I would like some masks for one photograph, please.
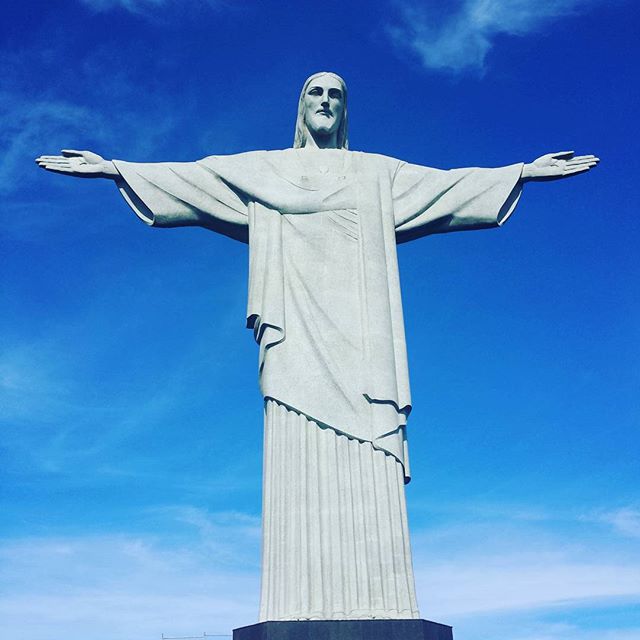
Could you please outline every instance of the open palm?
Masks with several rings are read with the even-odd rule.
[[[43,155],[36,159],[36,163],[45,170],[77,177],[93,178],[106,177],[110,177],[117,175],[117,171],[111,162],[106,160],[99,155],[90,151],[82,151],[66,149],[61,151],[62,155]]]
[[[528,180],[553,180],[567,177],[588,171],[599,163],[599,158],[593,155],[589,155],[575,156],[573,151],[558,152],[546,154],[538,158],[524,167],[523,172],[523,179]]]

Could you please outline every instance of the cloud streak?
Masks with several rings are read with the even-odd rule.
[[[556,513],[540,511],[524,512],[520,509],[488,505],[466,509],[463,505],[448,514],[441,526],[426,526],[411,533],[418,592],[422,600],[422,611],[437,619],[470,619],[479,616],[523,616],[529,612],[590,606],[603,608],[640,600],[640,555],[633,539],[638,512],[631,508],[617,510],[603,509],[593,512]],[[571,632],[557,638],[574,638]],[[438,513],[434,512],[431,519],[437,519]]]
[[[216,556],[197,544],[170,548],[150,538],[125,536],[79,538],[27,539],[5,543],[0,549],[4,598],[0,603],[0,615],[7,635],[32,640],[54,637],[78,638],[90,636],[98,640],[113,638],[150,638],[164,635],[191,635],[205,630],[211,633],[230,633],[231,628],[255,621],[257,609],[258,572],[231,572],[220,564]],[[226,530],[227,542],[239,549],[255,543],[242,534],[243,526]]]
[[[611,527],[620,534],[632,538],[640,538],[640,510],[630,507],[624,507],[619,509],[593,514],[582,518],[586,522],[600,523]]]
[[[0,63],[9,70],[0,93],[0,119],[6,124],[0,131],[0,195],[21,194],[21,200],[8,203],[15,210],[7,216],[12,226],[19,207],[37,209],[37,196],[24,197],[32,185],[47,185],[44,174],[33,162],[37,155],[57,152],[64,147],[86,148],[82,145],[95,145],[105,153],[127,141],[128,152],[145,156],[160,147],[178,126],[176,112],[185,113],[184,101],[173,100],[171,95],[159,95],[154,78],[159,64],[148,51],[134,50],[138,66],[132,69],[128,62],[129,51],[109,51],[106,46],[94,46],[79,62],[68,41],[53,41],[47,50],[27,46],[19,50],[0,49]],[[59,180],[54,182],[56,190],[77,188],[69,183],[76,181]],[[46,75],[50,82],[33,87],[33,77],[38,74]],[[33,216],[23,216],[31,221],[23,224],[28,232],[32,230]],[[135,69],[148,68],[148,74],[141,78]],[[155,96],[152,118],[149,111],[150,96]],[[142,93],[149,100],[143,105],[138,97]],[[64,60],[65,64],[55,64],[55,60]],[[66,64],[69,58],[75,64]]]
[[[179,4],[176,0],[80,0],[82,4],[97,12],[104,12],[116,9],[122,9],[134,14],[143,14],[151,10],[160,9],[172,4],[176,5]],[[200,4],[207,6],[215,6],[219,4],[217,0],[200,0]]]
[[[259,583],[259,519],[255,515],[228,511],[212,512],[186,504],[164,506],[149,512],[154,530],[164,532],[160,535],[133,534],[15,539],[0,543],[0,580],[4,594],[0,611],[8,635],[33,640],[59,636],[74,640],[90,636],[96,640],[118,637],[126,638],[223,633],[256,620]],[[455,625],[458,640],[476,638],[480,626],[486,637],[507,637],[518,640],[635,639],[632,619],[625,628],[616,628],[619,607],[630,606],[640,598],[640,558],[637,553],[620,553],[613,540],[587,545],[588,536],[568,541],[552,529],[540,529],[530,522],[518,530],[505,531],[503,526],[452,525],[414,531],[415,565],[422,616]],[[611,625],[602,622],[596,632],[580,625],[581,608],[605,618],[612,611]]]
[[[594,0],[539,0],[535,2],[528,0],[463,0],[454,11],[443,14],[434,0],[419,3],[414,0],[399,0],[400,22],[388,30],[393,42],[400,48],[409,51],[417,57],[425,68],[442,72],[484,71],[487,57],[499,36],[523,36],[536,32],[554,20],[577,13],[594,4]]]
[[[0,96],[0,118],[9,125],[0,133],[0,147],[2,151],[0,158],[0,193],[4,194],[17,189],[23,184],[22,178],[26,168],[33,170],[33,151],[42,141],[59,139],[66,135],[70,138],[91,135],[101,137],[105,134],[103,121],[99,114],[92,112],[84,106],[58,99],[42,100],[29,100],[18,93],[2,92]]]
[[[550,552],[545,552],[482,556],[456,559],[450,562],[433,564],[421,569],[418,575],[418,589],[433,612],[441,618],[499,611],[522,611],[571,604],[585,604],[615,599],[635,601],[640,597],[640,565],[623,562],[578,559],[565,552]]]

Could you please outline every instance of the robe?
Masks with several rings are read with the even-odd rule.
[[[520,194],[521,164],[497,169],[460,169],[445,171],[414,165],[380,155],[334,150],[288,149],[209,157],[197,162],[145,164],[116,161],[120,192],[142,221],[158,227],[201,226],[249,244],[250,258],[247,321],[259,346],[259,381],[265,401],[262,582],[260,620],[418,618],[408,530],[404,484],[410,478],[405,429],[411,406],[396,245],[430,234],[498,226],[512,213]]]
[[[288,149],[209,157],[193,163],[135,163],[113,160],[121,176],[120,191],[137,215],[148,224],[159,227],[200,226],[249,244],[250,258],[247,322],[259,346],[259,377],[262,394],[322,425],[390,454],[402,465],[406,483],[410,479],[405,428],[411,405],[396,245],[431,234],[499,226],[510,216],[519,198],[522,163],[495,169],[473,168],[442,170],[411,164],[381,155],[341,150]]]

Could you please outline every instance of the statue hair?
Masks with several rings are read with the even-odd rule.
[[[330,76],[339,82],[343,93],[344,107],[342,118],[337,134],[337,148],[344,149],[348,149],[348,124],[347,101],[347,90],[345,81],[337,74],[330,72],[319,72],[310,76],[303,85],[299,100],[293,148],[300,148],[306,145],[307,138],[310,134],[304,120],[304,98],[309,86],[314,79],[323,76]]]

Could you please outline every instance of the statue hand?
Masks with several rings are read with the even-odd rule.
[[[114,179],[118,177],[119,173],[111,161],[106,160],[99,155],[90,151],[62,150],[62,156],[53,156],[45,155],[35,159],[38,165],[46,170],[76,177],[91,178],[107,178]]]
[[[535,180],[539,181],[548,180],[554,180],[563,178],[588,171],[598,163],[600,159],[593,155],[575,156],[573,151],[566,151],[543,155],[532,162],[524,165],[522,176],[522,181]]]

